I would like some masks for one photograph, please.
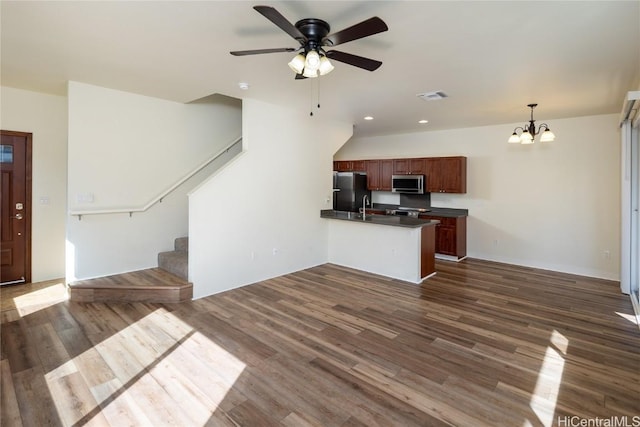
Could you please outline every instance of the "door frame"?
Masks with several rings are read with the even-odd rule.
[[[25,203],[24,210],[25,232],[25,283],[31,283],[32,271],[32,195],[32,140],[33,134],[28,132],[3,130],[0,130],[0,134],[5,135],[23,137],[25,138]]]

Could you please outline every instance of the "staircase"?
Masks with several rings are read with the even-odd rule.
[[[181,237],[174,240],[174,250],[158,254],[158,268],[154,268],[98,278],[78,281],[68,284],[70,301],[83,302],[141,302],[164,303],[177,303],[191,300],[193,296],[193,286],[188,281],[188,237]]]
[[[175,238],[174,245],[174,251],[162,252],[158,254],[158,267],[186,280],[188,279],[188,237]]]

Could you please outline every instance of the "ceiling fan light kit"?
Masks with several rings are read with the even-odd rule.
[[[325,51],[325,47],[332,47],[389,30],[387,26],[379,17],[373,17],[331,35],[329,23],[315,18],[308,18],[300,20],[294,25],[274,8],[269,6],[254,6],[254,9],[296,40],[301,45],[297,48],[278,48],[238,51],[231,51],[230,55],[241,56],[271,53],[301,51],[287,64],[296,74],[296,79],[311,78],[326,75],[333,70],[334,66],[328,58],[370,71],[374,71],[381,66],[382,62],[335,50]]]
[[[536,130],[535,121],[533,118],[533,110],[539,104],[533,103],[527,105],[531,110],[531,116],[528,124],[523,125],[523,127],[516,127],[508,140],[508,143],[519,143],[525,145],[535,143],[535,137],[541,133],[540,142],[554,142],[555,136],[546,123],[542,123]],[[520,130],[521,134],[518,134],[518,130]]]
[[[318,73],[322,76],[327,74],[334,70],[335,67],[333,66],[326,56],[322,56],[320,59],[320,64],[318,69]]]
[[[318,77],[318,71],[320,64],[320,56],[317,51],[311,50],[306,54],[304,66],[303,76],[308,77]]]
[[[305,59],[304,55],[300,54],[297,54],[288,64],[291,69],[297,74],[301,74],[303,72],[305,64]]]

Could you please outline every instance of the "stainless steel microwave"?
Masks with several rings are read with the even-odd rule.
[[[424,194],[424,175],[392,175],[392,192],[399,193]]]

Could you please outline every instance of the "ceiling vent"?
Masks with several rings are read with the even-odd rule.
[[[418,97],[426,101],[429,101],[440,100],[448,97],[449,96],[445,93],[441,91],[435,91],[433,92],[429,92],[417,94],[417,98]]]

